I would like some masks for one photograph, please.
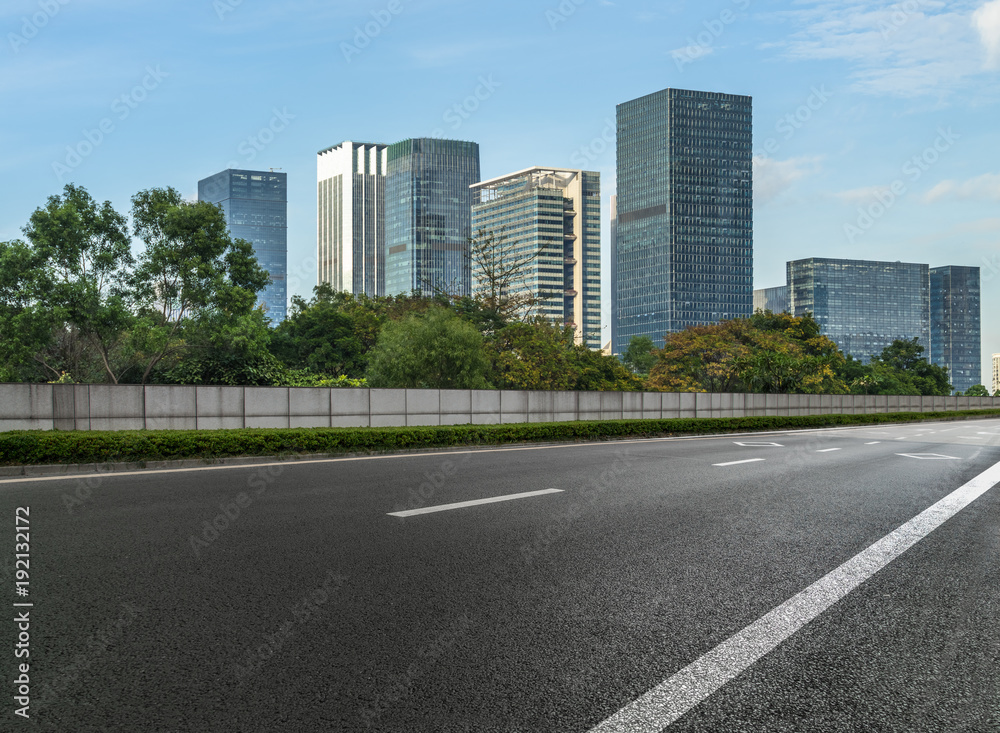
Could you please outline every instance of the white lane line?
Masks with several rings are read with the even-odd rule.
[[[734,442],[734,445],[745,447],[784,447],[784,445],[773,442]]]
[[[880,441],[873,441],[875,442],[871,442],[864,444],[867,445],[875,445],[880,444]]]
[[[508,501],[556,493],[562,493],[564,490],[552,489],[542,490],[461,502],[390,513],[387,515],[398,517],[406,517],[439,512],[481,505]]]
[[[960,458],[942,454],[926,453],[921,454],[897,454],[895,455],[921,460],[961,460]]]
[[[827,449],[818,450],[815,452],[821,453],[832,452],[841,450],[841,448],[831,448]]]
[[[749,463],[765,461],[767,459],[759,458],[755,458],[753,459],[749,459],[729,462],[723,463],[713,464],[713,466],[722,467]]]
[[[1000,462],[875,543],[652,689],[592,729],[589,733],[659,733],[740,674],[934,530],[1000,482]]]

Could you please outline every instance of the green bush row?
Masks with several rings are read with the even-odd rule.
[[[556,423],[378,428],[251,429],[204,431],[15,431],[0,433],[0,465],[22,465],[133,462],[176,459],[210,459],[226,457],[324,453],[373,452],[421,448],[688,435],[873,424],[1000,415],[1000,410],[973,410],[952,412],[722,418],[586,421]]]

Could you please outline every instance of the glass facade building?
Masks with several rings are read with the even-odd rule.
[[[749,316],[752,311],[753,244],[752,175],[752,97],[746,96],[674,89],[666,89],[617,106],[617,235],[614,268],[615,353],[622,353],[633,336],[648,336],[662,346],[665,334],[726,319]]]
[[[228,169],[198,182],[198,199],[221,205],[232,237],[243,239],[251,243],[260,266],[270,274],[271,281],[260,294],[267,316],[275,326],[286,318],[288,292],[286,286],[287,264],[287,174],[282,172]]]
[[[443,290],[453,294],[468,295],[470,291],[469,239],[471,234],[472,185],[480,180],[479,146],[474,142],[422,138],[406,140],[389,146],[387,152],[385,194],[386,203],[385,294],[392,295],[420,291]]]
[[[496,250],[496,255],[525,263],[522,271],[511,284],[511,295],[525,294],[541,300],[532,312],[556,323],[575,327],[576,341],[596,350],[601,348],[600,181],[598,173],[579,170],[536,167],[473,185],[472,230],[474,237],[481,233],[506,234],[506,242]],[[473,294],[483,286],[482,268],[473,260],[472,265]]]
[[[949,369],[949,377],[955,391],[964,392],[974,385],[982,384],[981,363],[981,340],[980,271],[978,267],[958,266],[945,266],[930,269],[931,317],[931,337],[930,362]]]
[[[387,144],[363,143],[347,141],[317,153],[317,240],[318,284],[328,283],[334,290],[374,296],[385,293],[385,195]]]
[[[789,294],[789,312],[796,317],[811,313],[820,326],[822,333],[834,341],[844,353],[866,362],[878,355],[895,340],[916,338],[925,349],[925,354],[930,355],[930,280],[929,267],[923,264],[818,258],[811,258],[786,263]]]
[[[753,290],[753,311],[761,310],[764,311],[769,310],[773,313],[783,313],[789,311],[789,290],[787,286],[779,286],[777,287]]]

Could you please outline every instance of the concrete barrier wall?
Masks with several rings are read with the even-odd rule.
[[[921,412],[1000,408],[1000,398],[970,397],[652,393],[537,391],[296,388],[199,386],[178,386],[7,384],[0,384],[0,431],[31,429],[90,430],[362,427],[553,422],[583,420],[691,418]]]

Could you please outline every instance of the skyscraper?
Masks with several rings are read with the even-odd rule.
[[[753,291],[753,310],[769,310],[773,313],[780,313],[787,312],[789,308],[789,290],[787,286],[788,285],[762,289],[757,289]]]
[[[610,200],[609,251],[610,275],[609,279],[610,309],[610,335],[609,340],[610,354],[619,354],[615,347],[618,343],[616,336],[618,312],[617,307],[617,269],[616,265],[617,259],[617,195],[611,195]]]
[[[925,357],[930,355],[930,278],[928,265],[923,264],[819,258],[811,258],[786,263],[789,294],[789,312],[797,318],[811,312],[823,333],[835,342],[842,351],[866,362],[898,339],[907,340],[916,337],[925,350]]]
[[[481,232],[504,233],[507,241],[497,255],[524,262],[523,273],[512,286],[512,295],[525,294],[541,300],[535,313],[562,325],[575,327],[576,341],[596,350],[601,348],[600,267],[600,181],[598,173],[571,169],[535,167],[473,185],[472,230],[474,237]],[[483,269],[475,260],[472,264],[473,283],[483,281]]]
[[[288,295],[286,285],[287,261],[287,174],[282,172],[228,169],[198,182],[198,200],[221,204],[232,237],[250,241],[260,266],[270,274],[271,281],[260,294],[261,301],[265,306],[267,316],[275,325],[285,319]]]
[[[387,145],[379,143],[363,143],[347,141],[317,153],[317,241],[318,283],[328,283],[334,290],[374,296],[385,294],[384,256],[385,228],[385,184]]]
[[[667,89],[617,105],[617,250],[614,262],[616,325],[614,351],[621,354],[633,336],[646,335],[661,345],[666,333],[752,314],[752,100],[749,96]]]
[[[389,295],[407,293],[413,290],[429,291],[440,290],[455,294],[468,295],[470,291],[469,242],[471,226],[472,185],[480,180],[479,145],[472,142],[421,138],[402,141],[388,147],[386,169],[386,250],[385,293]]]
[[[981,363],[981,342],[980,271],[979,267],[957,266],[930,268],[931,318],[931,337],[930,362],[949,369],[949,378],[955,391],[964,392],[974,385],[982,384]]]
[[[1000,353],[992,355],[993,376],[992,385],[992,394],[995,396],[1000,396]]]

